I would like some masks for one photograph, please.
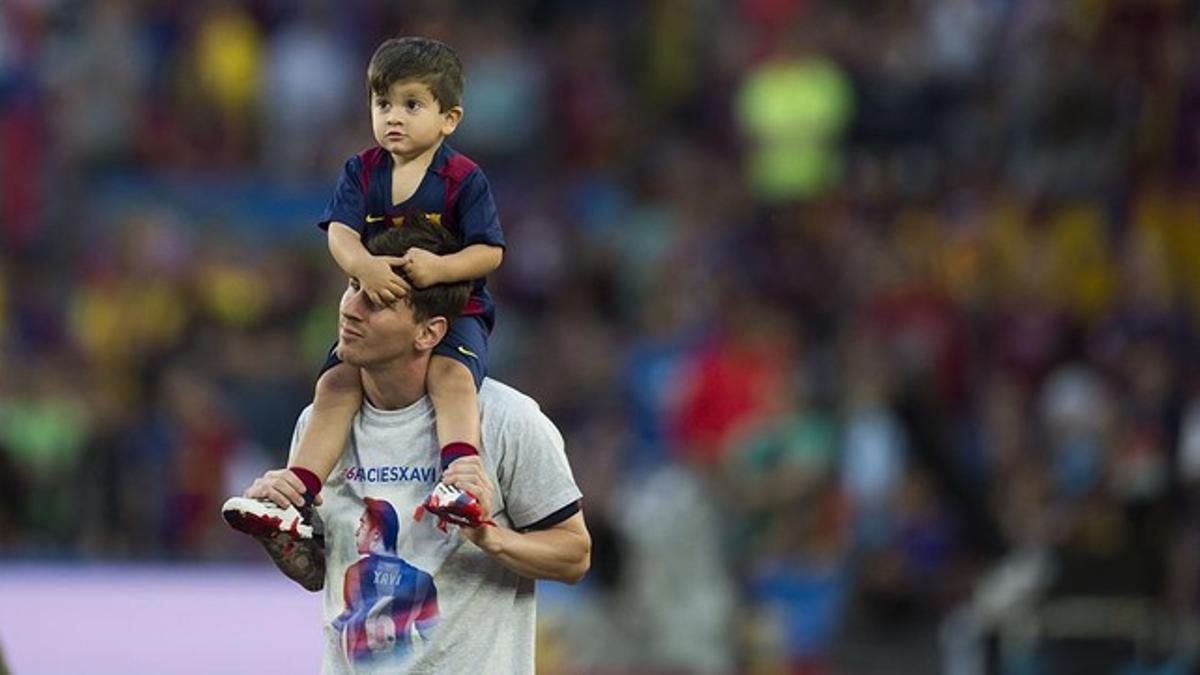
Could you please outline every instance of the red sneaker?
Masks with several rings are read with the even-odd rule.
[[[438,527],[445,532],[447,522],[466,527],[479,527],[483,525],[494,525],[493,521],[486,519],[481,506],[477,499],[470,492],[439,482],[427,499],[414,511],[414,519],[420,521],[426,511],[439,518]]]

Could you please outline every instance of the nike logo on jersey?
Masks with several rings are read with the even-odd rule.
[[[431,222],[436,225],[441,225],[441,213],[430,212],[423,215]],[[388,217],[384,216],[373,216],[368,214],[366,217],[366,223],[375,223],[383,221]],[[391,217],[391,221],[393,225],[399,226],[404,224],[405,217],[401,215]]]
[[[478,355],[463,346],[459,345],[457,349],[460,353],[471,358],[478,360]]]

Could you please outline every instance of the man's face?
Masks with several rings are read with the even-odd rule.
[[[384,306],[374,304],[360,288],[357,280],[351,279],[341,299],[339,314],[339,355],[342,360],[357,367],[369,367],[417,355],[418,338],[422,333],[424,323],[415,321],[412,309],[407,301],[400,300]]]
[[[394,155],[408,159],[418,156],[454,131],[461,116],[461,108],[456,107],[443,110],[428,85],[418,81],[399,81],[392,84],[388,91],[382,95],[371,93],[371,112],[373,133],[379,145]]]
[[[360,517],[358,526],[355,532],[356,543],[357,549],[360,554],[366,554],[371,552],[372,548],[372,541],[377,529],[373,527],[369,517],[366,512]]]

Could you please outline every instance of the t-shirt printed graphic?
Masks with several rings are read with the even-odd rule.
[[[362,558],[348,567],[344,575],[343,592],[345,607],[331,624],[340,634],[343,651],[348,660],[354,663],[403,660],[413,647],[429,640],[438,618],[437,590],[432,575],[396,555],[399,520],[394,506],[387,501],[368,498],[355,535]]]

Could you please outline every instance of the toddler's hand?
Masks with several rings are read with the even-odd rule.
[[[381,306],[389,306],[398,299],[406,296],[410,289],[409,283],[396,273],[392,268],[403,265],[403,258],[388,256],[374,256],[369,261],[358,273],[357,277],[361,289],[365,292],[372,303]]]
[[[441,256],[420,248],[411,247],[403,257],[399,258],[401,265],[412,284],[419,288],[424,288],[441,282],[440,271]]]

